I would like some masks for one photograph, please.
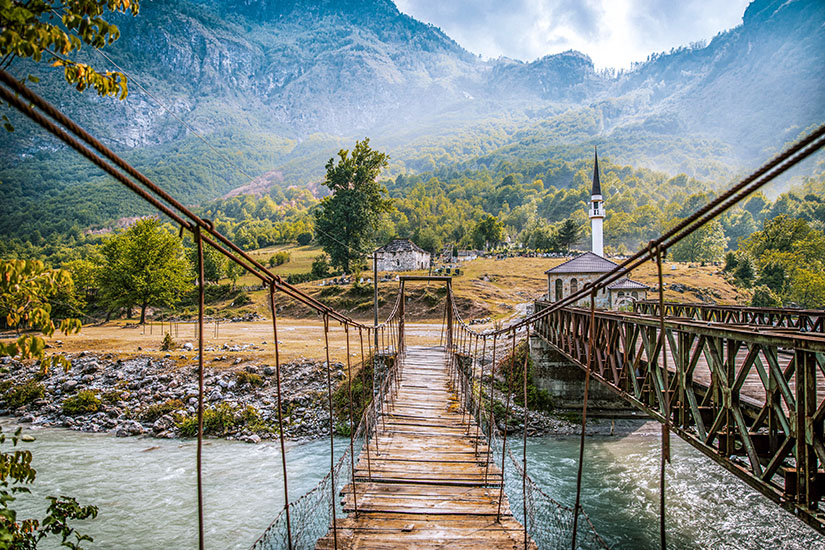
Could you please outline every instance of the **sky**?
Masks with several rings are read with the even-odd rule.
[[[661,52],[702,40],[709,40],[719,32],[741,24],[743,12],[751,0],[394,0],[402,12],[438,27],[467,50],[486,58],[507,57],[527,61],[572,49],[578,50],[590,56],[597,69],[607,68],[626,69],[633,62],[645,60],[650,53]]]

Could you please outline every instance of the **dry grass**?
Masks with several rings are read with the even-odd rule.
[[[277,267],[269,268],[271,272],[284,277],[291,274],[306,273],[310,271],[314,258],[324,253],[320,247],[312,245],[304,246],[300,246],[293,244],[288,244],[264,248],[249,252],[250,256],[263,265],[268,267],[268,261],[276,252],[287,251],[290,253],[290,261]],[[259,284],[259,280],[255,277],[251,275],[245,275],[238,280],[238,284],[250,286]]]
[[[546,270],[564,261],[556,258],[510,258],[501,260],[481,259],[463,263],[461,276],[452,279],[459,306],[465,320],[489,316],[499,322],[519,313],[517,305],[537,299],[546,291]],[[167,353],[160,350],[163,332],[159,325],[141,327],[123,322],[85,327],[78,335],[58,335],[48,340],[54,347],[65,352],[89,351],[99,353],[112,353],[124,357],[142,355],[161,357]],[[274,363],[274,348],[271,322],[263,321],[248,323],[221,323],[216,336],[214,323],[208,323],[205,331],[206,347],[213,347],[215,351],[205,353],[205,359],[214,368],[229,368],[238,357],[244,362]],[[315,312],[287,297],[278,294],[280,355],[283,362],[304,358],[325,360],[323,321]],[[744,297],[723,278],[719,267],[667,262],[664,267],[664,280],[669,288],[676,282],[694,290],[681,293],[668,288],[665,293],[665,300],[691,302],[710,297],[720,303],[735,303]],[[408,320],[408,344],[438,344],[444,307],[443,283],[410,282],[408,288],[407,316]],[[322,302],[335,306],[346,302],[349,287],[320,287],[317,282],[299,285],[302,289]],[[330,327],[330,356],[333,361],[346,361],[346,334],[341,326],[333,322]],[[380,320],[388,315],[397,295],[398,282],[380,283]],[[188,341],[196,345],[195,324],[190,322],[175,324],[173,336],[179,346]],[[269,318],[268,293],[263,291],[250,292],[253,303],[243,307]],[[652,286],[657,284],[656,264],[650,262],[633,271],[631,277]],[[194,364],[198,358],[195,353],[175,349],[170,356],[180,365]],[[362,304],[349,315],[368,324],[372,324],[372,310]],[[356,330],[350,336],[352,361],[360,361],[360,343]],[[311,247],[302,247],[300,261],[306,263],[319,252]],[[247,350],[236,352],[222,350],[222,346],[249,346]],[[371,302],[370,297],[360,296],[360,302]],[[211,304],[215,308],[220,310],[228,304]],[[260,255],[275,253],[274,248]],[[10,338],[11,334],[3,334],[0,338]]]
[[[102,325],[84,327],[79,334],[67,335],[57,334],[46,340],[53,348],[48,352],[77,353],[83,351],[101,354],[111,353],[120,358],[143,356],[160,358],[169,354],[179,366],[194,365],[197,361],[197,351],[184,351],[181,346],[188,342],[198,347],[194,323],[175,323],[171,331],[177,347],[169,352],[160,349],[164,331],[169,331],[169,324],[142,327],[125,323],[107,323]],[[240,366],[248,362],[259,364],[275,364],[275,348],[271,321],[221,323],[216,337],[214,323],[207,323],[204,333],[206,349],[215,348],[204,353],[204,359],[213,369],[239,368],[233,362],[240,357]],[[279,356],[282,363],[302,359],[325,360],[323,320],[278,319]],[[408,332],[408,343],[412,345],[437,344],[440,336],[441,325],[412,324]],[[330,357],[332,361],[346,362],[347,334],[339,323],[331,323],[329,333]],[[360,338],[357,329],[350,329],[350,351],[353,365],[361,360]],[[235,352],[221,349],[225,346],[250,346],[245,350]],[[369,352],[367,333],[363,332],[365,354]],[[0,334],[0,338],[7,338],[9,334]]]

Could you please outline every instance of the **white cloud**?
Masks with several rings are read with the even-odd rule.
[[[441,27],[446,33],[471,52],[490,58],[505,56],[528,61],[570,49],[582,51],[591,57],[598,68],[608,67],[627,68],[633,61],[642,61],[651,53],[665,51],[703,39],[708,40],[718,33],[739,24],[749,0],[606,0],[514,0],[503,2],[499,0],[395,0],[400,10],[419,19]]]

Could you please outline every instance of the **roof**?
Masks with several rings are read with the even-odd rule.
[[[592,196],[601,195],[600,182],[599,175],[598,160],[597,151],[593,150],[595,155],[594,160],[594,169],[592,191]]]
[[[607,273],[615,268],[619,265],[592,252],[587,252],[576,257],[544,272],[547,274],[553,273],[557,274],[572,273]]]
[[[606,287],[610,290],[646,290],[650,288],[648,285],[632,280],[626,277],[618,280],[611,284]]]
[[[408,239],[396,239],[376,250],[376,252],[396,253],[407,252],[414,252],[430,254]]]

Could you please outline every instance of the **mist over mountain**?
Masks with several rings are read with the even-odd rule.
[[[569,50],[526,63],[505,58],[486,61],[463,48],[440,30],[401,13],[390,0],[158,0],[142,2],[139,17],[115,16],[122,38],[105,51],[130,77],[130,96],[122,102],[71,91],[57,71],[17,61],[10,69],[19,76],[32,72],[43,79],[34,88],[103,140],[155,177],[172,179],[171,188],[193,203],[218,196],[249,181],[201,144],[174,118],[178,116],[253,175],[267,174],[273,185],[306,184],[322,180],[324,160],[365,135],[392,157],[391,174],[422,171],[452,163],[475,164],[524,156],[575,156],[596,143],[612,160],[711,179],[747,168],[771,155],[809,126],[822,122],[825,104],[822,68],[825,64],[825,4],[820,0],[756,0],[746,9],[742,25],[717,35],[709,44],[657,54],[626,72],[596,71],[587,54]],[[18,131],[0,136],[4,170],[0,170],[3,216],[25,201],[64,200],[74,185],[102,185],[103,178],[16,115],[10,115]],[[74,168],[46,175],[43,159],[60,159]],[[113,68],[95,51],[84,53],[97,68]],[[140,86],[164,104],[162,108]]]

